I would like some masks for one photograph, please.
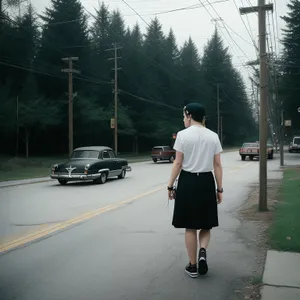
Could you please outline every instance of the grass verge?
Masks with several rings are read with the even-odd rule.
[[[0,182],[6,181],[28,179],[33,178],[37,178],[48,177],[50,173],[51,166],[57,163],[67,161],[69,157],[31,157],[27,159],[19,157],[15,158],[7,157],[0,157]],[[137,162],[141,162],[145,161],[150,160],[150,156],[145,154],[137,155],[128,155],[124,154],[119,156],[128,159],[129,163]]]
[[[281,187],[280,198],[278,204],[276,205],[273,222],[270,228],[270,246],[276,250],[283,251],[300,252],[300,180],[300,169],[284,169],[282,188]]]

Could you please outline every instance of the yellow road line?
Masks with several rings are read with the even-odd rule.
[[[112,205],[108,205],[68,220],[64,222],[58,223],[54,225],[37,231],[14,240],[12,240],[4,244],[0,245],[0,254],[21,246],[23,246],[38,239],[45,237],[52,233],[54,233],[67,228],[71,226],[93,218],[99,215],[104,213],[118,208],[126,204],[142,198],[149,195],[153,194],[165,188],[165,185],[160,187],[144,193],[138,195]]]
[[[248,167],[248,166],[253,164],[253,162],[250,162],[246,164],[241,167],[234,169],[228,172],[228,173],[232,173],[238,171],[247,167]]]

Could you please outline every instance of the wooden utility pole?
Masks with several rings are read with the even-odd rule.
[[[68,93],[69,101],[69,114],[68,112],[69,120],[69,158],[72,154],[73,150],[73,100],[74,96],[73,91],[73,72],[78,74],[81,73],[77,70],[73,69],[73,61],[76,61],[80,58],[76,57],[69,57],[67,58],[62,58],[63,61],[65,61],[69,63],[69,68],[67,69],[62,69],[62,72],[68,73],[69,77],[69,84],[68,82],[69,89]]]
[[[114,143],[114,149],[116,154],[118,155],[118,70],[121,70],[121,68],[118,68],[118,59],[121,59],[121,57],[118,57],[118,53],[117,51],[123,47],[117,46],[117,43],[113,43],[113,48],[105,50],[108,51],[114,51],[114,56],[113,58],[109,58],[109,60],[114,60],[114,69],[113,67],[114,73],[114,91],[113,89],[114,95]]]
[[[259,158],[260,162],[259,173],[259,183],[260,187],[259,192],[259,211],[265,211],[268,209],[267,200],[267,103],[268,99],[267,80],[267,64],[266,41],[266,11],[273,10],[273,4],[265,4],[265,0],[258,0],[258,6],[254,6],[242,8],[240,8],[240,14],[246,14],[256,12],[258,12],[259,41],[260,72],[260,106],[259,131],[260,153]]]
[[[217,84],[217,133],[220,138],[220,105],[219,90],[219,84]]]
[[[280,125],[280,166],[283,167],[284,165],[284,110],[281,110]]]

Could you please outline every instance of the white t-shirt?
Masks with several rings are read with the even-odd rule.
[[[184,157],[183,158],[182,169],[186,171],[194,173],[207,172],[213,171],[213,165],[214,155],[221,153],[223,149],[222,148],[218,135],[214,132],[202,126],[193,125],[178,132],[174,147],[175,150],[183,153]]]

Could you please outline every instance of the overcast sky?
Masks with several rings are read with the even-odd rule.
[[[247,78],[251,75],[250,70],[244,66],[245,62],[256,59],[256,52],[250,37],[250,32],[257,44],[258,36],[258,21],[257,14],[253,13],[246,16],[240,16],[237,7],[253,6],[257,5],[257,0],[160,0],[125,0],[139,14],[143,17],[144,21],[121,0],[106,0],[105,3],[109,5],[110,9],[119,9],[124,17],[126,24],[131,27],[138,22],[143,32],[146,31],[147,25],[156,14],[163,25],[163,29],[166,33],[172,27],[176,35],[178,45],[182,45],[190,35],[198,47],[200,55],[203,53],[203,47],[211,36],[214,30],[216,24],[212,19],[222,18],[224,22],[218,21],[221,35],[224,41],[225,45],[229,46],[229,50],[232,55],[234,64],[242,73],[246,81],[248,90],[250,87]],[[269,34],[269,45],[278,50],[282,49],[281,48],[278,41],[281,37],[281,30],[285,25],[284,21],[279,18],[287,13],[287,9],[286,5],[290,0],[266,0],[266,3],[275,3],[275,10],[273,16],[267,17],[267,29]],[[51,0],[30,0],[40,14],[50,3]],[[98,0],[80,0],[86,9],[93,13],[94,7],[98,7]],[[192,7],[192,9],[188,9],[175,12],[164,13],[164,12],[184,7]],[[275,31],[273,27],[273,19],[275,26]],[[201,8],[201,3],[206,6]]]

